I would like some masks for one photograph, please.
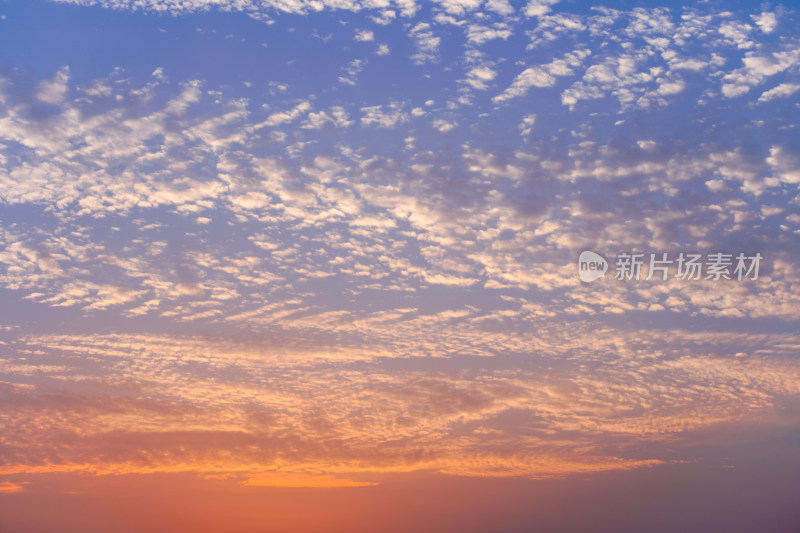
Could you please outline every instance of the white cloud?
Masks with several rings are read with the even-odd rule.
[[[39,84],[36,96],[39,101],[50,104],[58,104],[62,102],[66,96],[68,91],[69,73],[69,67],[64,67],[56,73],[52,79],[43,81]]]
[[[342,128],[346,127],[352,124],[345,109],[339,106],[335,106],[329,109],[330,114],[325,111],[315,112],[309,112],[307,120],[300,126],[305,129],[320,129],[326,125],[331,124],[337,127]]]
[[[531,115],[524,116],[519,126],[520,131],[522,136],[528,136],[532,131],[536,118],[536,114],[529,114]]]
[[[776,176],[784,183],[796,184],[800,184],[800,156],[790,150],[780,146],[772,146],[770,149],[770,156],[765,160],[772,168]]]
[[[646,150],[653,150],[657,145],[658,144],[654,141],[650,140],[640,140],[636,142],[638,143],[637,144],[641,149]]]
[[[722,24],[719,29],[719,33],[725,37],[725,42],[731,44],[735,44],[738,48],[743,49],[752,48],[755,43],[748,38],[752,27],[747,24],[731,21]]]
[[[108,97],[112,95],[113,89],[109,84],[102,80],[98,80],[90,87],[83,90],[84,94],[88,96],[93,98],[102,97]]]
[[[698,58],[682,58],[673,50],[669,50],[662,53],[662,57],[667,59],[670,69],[675,70],[688,70],[697,72],[701,71],[709,66],[709,62]]]
[[[272,25],[275,20],[269,15],[277,12],[282,13],[305,14],[328,10],[344,10],[356,12],[366,9],[382,9],[382,16],[387,17],[386,13],[393,11],[386,9],[388,2],[364,0],[175,0],[55,0],[59,2],[81,5],[98,5],[114,9],[141,10],[166,14],[179,15],[199,11],[206,11],[213,8],[246,12],[250,18]],[[414,0],[397,0],[393,3],[400,8],[403,16],[412,17],[418,8]],[[468,3],[473,0],[462,0]]]
[[[395,0],[395,4],[400,8],[400,12],[402,16],[407,17],[413,17],[416,13],[419,7],[414,0]],[[382,13],[387,13],[387,10]]]
[[[661,36],[667,36],[672,34],[674,30],[674,25],[671,19],[671,13],[669,9],[660,7],[648,9],[649,8],[635,7],[627,15],[630,21],[628,26],[625,30],[625,34],[631,37],[647,37],[651,38]]]
[[[724,76],[721,90],[726,97],[733,98],[749,92],[752,87],[761,83],[767,78],[784,71],[800,62],[800,49],[793,49],[773,53],[768,55],[758,55],[749,51],[742,60],[742,67]]]
[[[535,28],[527,32],[531,39],[531,43],[526,49],[533,49],[542,43],[549,41],[553,41],[563,36],[574,35],[587,29],[584,18],[578,15],[559,13],[557,14],[541,16]]]
[[[436,60],[440,43],[440,38],[434,36],[430,24],[424,22],[420,22],[410,30],[410,35],[416,42],[416,52],[412,55],[412,59],[415,63],[420,64]]]
[[[254,191],[250,191],[244,194],[232,196],[228,198],[229,202],[234,206],[246,210],[253,210],[263,208],[271,203],[269,196],[262,192]]]
[[[512,34],[510,27],[504,23],[497,23],[492,27],[482,26],[473,24],[468,26],[467,31],[467,40],[471,43],[478,45],[482,44],[490,40],[497,39],[507,40]]]
[[[467,11],[474,11],[479,7],[483,0],[433,0],[448,13],[459,15],[463,14]]]
[[[179,116],[185,114],[191,105],[199,102],[201,93],[201,82],[198,80],[193,80],[183,84],[184,89],[179,96],[169,101],[164,110],[166,114]]]
[[[524,96],[533,87],[543,88],[553,86],[556,82],[556,77],[565,76],[573,74],[573,68],[579,66],[590,53],[589,51],[584,49],[575,51],[567,54],[562,58],[557,59],[547,64],[528,68],[518,75],[507,89],[493,98],[493,102],[500,103],[518,97]]]
[[[343,69],[346,75],[338,77],[338,82],[349,85],[355,85],[358,76],[365,66],[367,61],[360,59],[356,59],[352,61]]]
[[[488,0],[486,3],[486,9],[505,16],[513,14],[515,10],[510,4],[508,0]]]
[[[373,41],[374,39],[374,33],[369,30],[358,30],[355,36],[355,40],[364,42]]]
[[[721,91],[724,96],[730,98],[734,98],[740,96],[749,92],[751,86],[745,85],[727,84],[723,84]]]
[[[270,94],[281,93],[286,93],[289,88],[288,84],[272,81],[267,84],[270,90]]]
[[[386,25],[390,24],[396,17],[395,11],[389,9],[385,9],[376,16],[371,17],[374,22],[380,25]]]
[[[272,127],[293,121],[300,117],[311,109],[311,104],[307,101],[302,101],[293,108],[287,111],[279,112],[274,113],[268,116],[266,120],[261,124],[264,126]]]
[[[479,90],[486,90],[488,87],[488,82],[490,82],[496,77],[497,73],[489,67],[482,66],[480,67],[476,67],[470,70],[467,74],[467,78],[466,82],[474,89]]]
[[[540,16],[547,14],[551,11],[551,6],[559,2],[559,0],[529,0],[523,10],[524,14],[529,17]]]
[[[679,79],[674,79],[670,80],[666,79],[658,79],[658,86],[656,93],[663,96],[679,94],[685,89],[686,85],[684,81]]]
[[[467,21],[462,18],[457,18],[444,12],[439,12],[433,17],[433,21],[440,25],[451,25],[459,27],[465,25]]]
[[[403,106],[397,102],[391,102],[385,110],[383,105],[361,107],[361,110],[364,114],[361,119],[361,125],[365,127],[393,128],[398,125],[409,120],[409,115],[402,110]]]
[[[437,130],[442,133],[446,133],[451,131],[458,125],[454,122],[451,122],[444,119],[438,118],[440,119],[434,119],[431,124]]]
[[[543,68],[539,67],[529,67],[519,74],[508,88],[492,99],[497,103],[504,102],[511,99],[523,96],[528,93],[529,89],[533,87],[543,88],[553,86],[557,80],[552,76]]]
[[[751,15],[751,17],[759,28],[765,33],[772,33],[777,26],[778,21],[775,13],[769,12],[763,12],[759,15]]]
[[[766,102],[778,98],[790,96],[800,90],[800,84],[794,83],[782,83],[775,87],[762,93],[757,102]]]

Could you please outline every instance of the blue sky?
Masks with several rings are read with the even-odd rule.
[[[245,485],[344,486],[378,484],[387,473],[430,472],[464,476],[543,478],[692,462],[729,468],[719,427],[751,428],[766,441],[797,430],[800,213],[800,40],[797,11],[784,4],[611,2],[602,7],[556,1],[326,2],[108,0],[0,2],[0,353],[0,376],[11,414],[0,443],[7,452],[0,474],[10,492],[25,492],[46,467],[61,472],[184,472],[230,476]],[[758,280],[614,280],[613,257],[629,252],[762,254],[764,260]],[[611,261],[611,274],[590,284],[579,281],[576,260],[583,249],[599,252]],[[151,455],[108,448],[118,435],[128,435]],[[193,447],[185,431],[201,431],[219,445]],[[231,432],[255,439],[256,445],[222,439]]]
[[[623,250],[765,252],[790,255],[797,238],[795,129],[797,48],[786,9],[721,11],[709,7],[594,8],[584,12],[537,5],[532,8],[420,5],[413,16],[403,16],[397,8],[323,11],[294,8],[277,23],[274,10],[242,3],[245,12],[182,8],[180,3],[152,4],[173,15],[126,9],[127,3],[80,7],[66,3],[9,2],[5,8],[4,54],[8,166],[20,175],[54,164],[63,175],[28,181],[30,192],[8,180],[5,206],[15,218],[46,217],[40,225],[89,222],[84,239],[112,245],[114,231],[146,248],[160,231],[171,254],[190,253],[210,243],[226,260],[249,249],[263,255],[254,235],[265,235],[303,251],[329,244],[325,232],[382,227],[367,238],[398,249],[413,271],[366,252],[366,264],[383,270],[385,281],[374,285],[430,283],[459,302],[497,300],[498,291],[478,288],[506,288],[517,297],[528,291],[554,292],[577,283],[570,269],[579,249],[594,247],[609,255]],[[265,166],[280,173],[300,211],[257,189]],[[748,317],[739,305],[763,309],[746,291],[734,305],[714,304],[703,315]],[[320,288],[334,299],[357,277],[329,268],[322,273],[338,279]],[[153,289],[135,292],[145,272],[115,280],[131,286],[126,302],[153,301]],[[27,299],[50,298],[74,280],[67,276]],[[236,297],[217,301],[226,312],[245,304]],[[166,131],[195,129],[175,142],[165,142]],[[57,161],[49,156],[68,147],[75,151]],[[126,135],[145,148],[123,147]],[[35,137],[50,128],[57,134],[48,139]],[[117,137],[104,146],[106,127]],[[505,251],[489,259],[483,255],[494,248]],[[96,265],[112,279],[108,263]]]

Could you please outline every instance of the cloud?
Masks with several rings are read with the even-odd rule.
[[[361,118],[360,122],[363,127],[393,128],[409,120],[408,114],[403,111],[403,105],[398,102],[392,102],[384,109],[383,105],[361,107],[361,111],[365,114]]]
[[[581,17],[577,15],[560,13],[551,15],[543,15],[539,17],[538,23],[535,28],[527,32],[531,39],[531,43],[527,48],[532,49],[548,41],[553,41],[561,37],[566,36],[587,30],[586,21]]]
[[[544,88],[555,85],[557,77],[572,75],[574,68],[580,66],[583,60],[591,54],[588,50],[577,50],[571,53],[566,54],[563,58],[557,59],[547,64],[527,68],[517,76],[509,87],[500,94],[493,98],[493,102],[500,103],[526,95],[531,87]],[[589,68],[588,74],[594,66]]]
[[[519,126],[522,136],[526,136],[531,134],[536,118],[536,114],[532,114],[526,116],[522,118],[522,121]]]
[[[363,69],[366,63],[366,61],[359,59],[355,59],[348,64],[344,69],[346,75],[338,78],[339,82],[349,85],[355,85],[357,77]]]
[[[458,15],[461,15],[468,11],[474,11],[481,5],[482,1],[480,0],[434,0],[445,12]]]
[[[310,110],[312,105],[307,101],[302,101],[290,110],[286,111],[273,113],[262,123],[258,126],[263,126],[272,127],[281,125],[295,120]]]
[[[725,42],[728,44],[735,44],[737,48],[744,49],[752,48],[755,43],[749,40],[749,33],[752,29],[751,26],[737,22],[726,22],[721,25],[718,31],[725,37]]]
[[[775,87],[764,92],[761,95],[758,99],[758,102],[766,102],[778,98],[788,97],[800,90],[800,84],[790,83],[781,83]]]
[[[686,83],[682,80],[678,79],[674,80],[658,79],[657,82],[659,84],[657,90],[656,88],[656,93],[664,96],[669,95],[673,95],[681,93],[686,87]]]
[[[52,79],[40,82],[36,95],[37,99],[43,103],[54,104],[58,104],[62,102],[66,96],[68,91],[69,71],[69,67],[62,67],[55,75]]]
[[[150,12],[179,15],[212,9],[218,9],[226,11],[244,11],[252,18],[271,24],[276,13],[308,14],[327,9],[332,10],[345,10],[356,12],[366,9],[381,9],[386,7],[384,3],[358,0],[325,0],[319,1],[297,0],[284,1],[274,0],[193,0],[189,2],[182,0],[53,0],[61,3],[74,4],[83,6],[94,5],[120,10],[144,10]],[[399,0],[396,4],[400,9],[403,16],[412,17],[418,8],[414,0]]]
[[[251,312],[250,298],[283,297],[282,287],[317,279],[411,291],[419,282],[562,291],[576,282],[564,256],[537,264],[543,250],[566,255],[589,235],[596,241],[669,244],[683,232],[682,242],[692,247],[723,239],[739,225],[764,215],[741,204],[723,204],[730,218],[712,216],[705,199],[660,214],[635,231],[612,224],[610,217],[642,216],[635,206],[657,193],[681,202],[680,190],[688,184],[719,193],[763,195],[793,179],[792,149],[778,146],[758,157],[699,145],[693,152],[669,156],[663,139],[653,138],[654,148],[643,150],[637,140],[625,150],[572,137],[565,142],[570,157],[543,156],[531,148],[493,156],[465,146],[462,153],[431,153],[417,140],[401,158],[340,145],[338,155],[321,158],[310,152],[295,164],[278,157],[259,157],[254,147],[276,142],[264,123],[295,124],[292,136],[311,147],[331,127],[346,128],[354,122],[346,106],[332,106],[312,112],[309,99],[295,100],[262,118],[242,101],[201,93],[199,81],[160,89],[158,104],[132,114],[111,106],[83,121],[74,119],[73,103],[65,101],[56,119],[25,116],[23,107],[8,104],[2,132],[33,150],[25,160],[10,158],[0,182],[4,202],[49,207],[65,228],[50,241],[26,230],[7,233],[0,258],[8,270],[0,282],[44,306],[79,308],[91,313],[152,314],[173,320],[214,322]],[[192,251],[221,221],[233,227],[257,222],[265,227],[255,241],[233,239],[211,253],[193,252],[168,265],[166,235],[153,241],[145,228],[126,219],[133,209],[149,216],[169,209],[175,221],[163,213],[151,220],[175,225],[184,216],[197,236],[180,237]],[[359,121],[363,127],[397,130],[401,148],[412,135],[413,117],[432,115],[429,124],[443,133],[474,127],[465,116],[437,115],[433,100],[413,109],[399,101],[362,107]],[[752,293],[731,291],[729,300],[686,301],[695,311],[715,316],[739,306],[741,313],[787,316],[793,301],[781,280],[769,305],[755,307],[747,302]],[[111,238],[94,242],[69,220],[75,215],[106,218],[137,237],[124,252]],[[449,256],[427,252],[416,262],[401,262],[390,252],[397,243],[449,251]],[[550,134],[545,123],[529,114],[519,116],[518,131],[531,142]],[[624,64],[604,61],[588,81],[614,85]],[[568,75],[572,59],[568,55],[536,67],[549,75]],[[664,77],[653,79],[653,89],[671,94],[681,88],[680,80]],[[640,301],[635,293],[621,291],[619,311],[634,310]],[[680,210],[692,210],[700,219],[677,224],[670,217]],[[562,303],[539,308],[539,313],[558,315],[571,307]],[[599,202],[620,207],[598,222]],[[340,242],[335,228],[349,228],[352,241]],[[554,215],[560,209],[570,210],[569,224]],[[656,303],[669,310],[667,294]],[[319,237],[302,236],[312,226]],[[603,184],[589,197],[582,191]]]
[[[767,78],[782,72],[795,65],[800,61],[800,50],[785,50],[764,55],[760,55],[750,52],[742,59],[743,67],[724,76],[721,90],[724,96],[732,98],[748,93],[752,87],[761,83]]]
[[[430,23],[420,22],[413,27],[409,33],[416,43],[416,51],[412,56],[412,60],[417,64],[423,64],[436,60],[441,39],[438,37],[434,36]]]
[[[434,119],[431,124],[437,130],[441,133],[446,133],[452,131],[457,125],[456,123],[448,121],[444,119]]]
[[[355,40],[364,42],[373,41],[374,39],[374,33],[369,30],[358,30],[355,36]]]
[[[496,23],[493,27],[489,27],[471,24],[467,28],[467,41],[476,45],[480,45],[490,40],[497,39],[507,40],[511,36],[512,32],[509,26],[504,23]]]
[[[467,74],[467,78],[466,82],[474,89],[479,90],[484,90],[488,89],[488,83],[495,79],[497,72],[488,67],[483,66],[472,68]]]
[[[12,494],[21,492],[25,489],[25,485],[15,483],[8,481],[0,482],[0,494]]]
[[[310,112],[307,119],[301,127],[305,129],[319,129],[328,124],[341,128],[347,127],[353,123],[349,118],[346,110],[340,106],[334,106],[329,109],[330,115],[327,111],[314,112]]]
[[[768,39],[744,15],[714,13],[705,4],[677,12],[658,9],[558,13],[554,3],[535,2],[516,9],[507,3],[442,2],[414,16],[418,4],[407,2],[391,6],[373,2],[361,16],[405,27],[391,59],[353,60],[319,46],[326,68],[304,70],[309,78],[286,84],[298,66],[277,65],[250,86],[219,79],[177,80],[165,71],[141,79],[119,72],[75,83],[64,68],[29,91],[13,75],[0,90],[0,201],[15,223],[0,227],[0,285],[10,299],[40,312],[51,333],[1,326],[0,399],[10,430],[0,436],[2,476],[48,472],[133,473],[186,472],[229,477],[253,486],[358,486],[380,482],[385,473],[442,472],[459,475],[545,477],[644,467],[674,460],[703,460],[696,448],[716,426],[783,417],[779,408],[800,392],[796,360],[798,337],[783,326],[799,318],[796,188],[800,163],[792,135],[797,109],[782,104],[783,113],[764,113],[798,90],[792,78],[797,61],[788,27],[774,26]],[[678,279],[580,284],[574,259],[585,248],[604,253],[761,252],[766,260],[759,280],[688,283]],[[137,5],[166,12],[251,5],[167,2]],[[279,9],[306,13],[336,5],[298,2]],[[533,47],[523,54],[511,34],[524,25]],[[354,29],[331,21],[339,36],[352,43]],[[778,75],[758,99],[745,93]],[[725,97],[737,93],[744,104],[731,107]],[[413,48],[413,62],[395,55]],[[498,94],[480,93],[499,81]]]
[[[500,103],[508,100],[526,95],[531,87],[537,87],[539,88],[550,87],[555,84],[556,80],[546,69],[538,67],[529,67],[519,74],[508,88],[498,95],[493,98],[494,101]]]
[[[775,145],[770,148],[770,154],[766,161],[773,170],[778,178],[783,182],[793,184],[800,183],[800,157],[792,151],[788,150],[784,147]]]
[[[33,373],[41,381],[56,383],[77,373],[99,386],[96,393],[58,392],[41,385],[4,387],[1,398],[9,426],[17,430],[4,433],[0,443],[7,451],[0,466],[3,475],[43,472],[126,473],[184,472],[239,475],[244,484],[266,486],[354,486],[378,482],[386,472],[436,471],[464,476],[545,477],[644,467],[664,461],[660,443],[702,438],[703,430],[724,422],[769,416],[774,400],[800,392],[800,377],[791,363],[796,337],[789,334],[754,335],[674,330],[624,331],[578,322],[571,327],[549,330],[536,341],[542,363],[526,368],[484,370],[478,375],[447,375],[431,368],[398,371],[396,367],[337,365],[336,358],[314,362],[316,349],[204,338],[135,335],[29,336],[16,340],[20,350],[32,349],[56,364],[0,367],[16,379]],[[407,329],[451,327],[474,316],[474,310],[462,309],[417,317]],[[370,322],[390,326],[416,309],[399,309]],[[665,339],[681,339],[679,357],[674,356]],[[74,354],[90,355],[93,366],[82,365]],[[730,383],[736,384],[737,395],[730,395]],[[695,458],[690,448],[681,459]],[[579,361],[569,356],[581,352]]]
[[[529,17],[540,16],[545,15],[551,11],[551,6],[558,3],[560,0],[529,0],[523,9],[524,14]]]
[[[514,14],[515,10],[507,0],[488,0],[486,3],[486,9],[487,9],[501,15],[509,15]]]
[[[768,34],[773,32],[777,26],[778,22],[775,13],[769,12],[763,12],[758,15],[751,15],[751,17],[761,31]]]
[[[389,9],[387,9],[382,11],[376,16],[371,17],[374,22],[380,25],[387,25],[391,23],[396,17],[396,11]],[[402,5],[409,6],[410,10],[406,13],[410,13],[410,15],[406,14],[406,16],[413,16],[413,12],[417,11],[416,10],[416,6],[413,1],[409,1],[403,2],[402,1],[397,4]]]

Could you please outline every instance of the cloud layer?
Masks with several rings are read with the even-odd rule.
[[[224,40],[264,54],[264,64],[202,61],[205,70],[181,78],[146,53],[121,57],[122,67],[98,73],[81,64],[80,55],[40,76],[4,70],[0,86],[0,286],[11,305],[0,317],[0,477],[0,494],[26,490],[16,477],[48,472],[131,473],[183,472],[232,477],[249,486],[367,486],[399,472],[544,478],[709,459],[694,446],[719,426],[763,423],[759,432],[797,424],[798,365],[800,185],[798,38],[788,9],[715,11],[712,7],[571,9],[556,2],[533,0],[523,6],[502,1],[368,2],[128,1],[106,0],[58,7],[105,18],[112,7],[176,41],[197,39],[213,51]],[[579,280],[576,261],[582,249],[602,253],[761,253],[766,260],[757,280]],[[219,28],[210,13],[224,12],[259,27]],[[201,24],[187,30],[165,16],[191,15]]]

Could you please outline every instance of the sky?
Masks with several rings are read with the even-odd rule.
[[[502,532],[555,531],[797,531],[800,456],[800,13],[791,3],[610,1],[603,5],[553,0],[0,0],[0,533],[54,531]]]

